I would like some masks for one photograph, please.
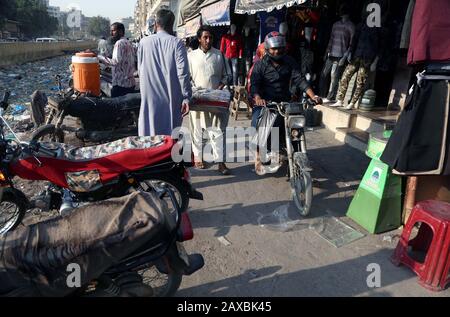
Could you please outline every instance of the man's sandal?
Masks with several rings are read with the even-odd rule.
[[[202,170],[206,169],[206,167],[204,163],[202,162],[195,162],[194,166],[196,169],[200,169]]]
[[[256,164],[255,162],[255,171],[258,176],[262,176],[266,174],[264,166],[261,162],[257,162]]]

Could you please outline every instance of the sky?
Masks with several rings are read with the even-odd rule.
[[[49,2],[51,6],[56,6],[60,7],[62,11],[66,11],[68,7],[72,4],[77,5],[81,9],[83,14],[88,17],[100,15],[104,17],[110,18],[111,22],[117,21],[119,19],[134,16],[134,9],[136,0],[50,0]]]

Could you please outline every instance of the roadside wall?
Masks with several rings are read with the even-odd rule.
[[[46,43],[21,42],[17,43],[0,43],[0,66],[5,66],[24,63],[62,55],[68,52],[74,52],[89,49],[97,48],[97,43],[93,41],[85,41],[83,42],[68,42]]]

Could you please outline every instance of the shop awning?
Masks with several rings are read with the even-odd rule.
[[[197,32],[201,25],[201,17],[202,16],[198,15],[197,16],[187,21],[186,20],[185,28],[185,32],[184,36],[185,38],[189,37],[196,36]]]
[[[240,14],[254,14],[261,11],[270,12],[275,9],[279,10],[286,6],[287,7],[304,3],[308,0],[293,0],[289,1],[283,0],[237,0],[236,4],[235,13]]]
[[[219,26],[230,25],[230,0],[206,0],[202,5],[201,12],[203,23],[208,25],[215,26]]]
[[[192,18],[197,16],[200,12],[200,6],[206,1],[204,0],[181,0],[180,7],[180,14],[179,16],[180,20],[178,21],[178,25],[182,25]]]

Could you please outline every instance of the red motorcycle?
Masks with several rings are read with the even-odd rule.
[[[57,143],[42,143],[35,141],[28,143],[18,141],[18,137],[6,138],[5,127],[12,131],[5,120],[0,116],[0,235],[12,230],[20,224],[27,210],[37,208],[47,211],[61,209],[67,202],[67,197],[72,206],[124,196],[136,190],[160,193],[162,198],[169,200],[165,188],[169,188],[175,195],[177,202],[184,212],[188,209],[190,199],[204,200],[202,194],[195,190],[190,182],[190,176],[187,168],[192,166],[191,162],[176,163],[172,159],[172,152],[179,150],[178,143],[168,136],[146,137],[131,137],[102,145],[83,148],[79,148]],[[24,193],[14,187],[13,179],[15,176],[27,180],[51,182],[45,191],[30,201],[26,197]],[[6,93],[0,105],[0,113],[7,109],[9,93]]]

